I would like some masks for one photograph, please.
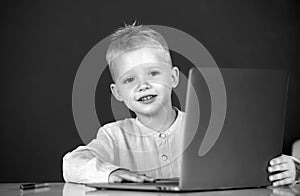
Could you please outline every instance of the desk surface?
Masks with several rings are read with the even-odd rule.
[[[20,183],[6,183],[4,184],[0,184],[0,196],[32,196],[30,195],[39,196],[97,196],[95,195],[104,196],[123,196],[121,195],[131,196],[146,195],[151,196],[160,195],[158,196],[168,195],[173,196],[182,195],[186,195],[190,196],[195,195],[206,196],[217,195],[237,195],[250,196],[254,195],[265,196],[289,196],[300,195],[300,184],[294,186],[290,188],[288,187],[273,188],[255,189],[250,189],[218,191],[206,191],[202,192],[182,193],[170,193],[152,192],[130,191],[120,191],[96,190],[92,188],[81,185],[74,184],[68,183],[51,183],[49,187],[23,191],[19,189]]]

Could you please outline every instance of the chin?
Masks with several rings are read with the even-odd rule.
[[[154,104],[156,105],[147,106],[141,109],[135,111],[137,112],[134,113],[147,116],[152,116],[157,114],[162,111],[164,107],[162,106],[160,105],[162,104]]]

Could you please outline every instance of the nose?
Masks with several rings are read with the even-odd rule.
[[[141,92],[147,90],[151,88],[151,84],[147,81],[143,82],[138,86],[138,91]]]

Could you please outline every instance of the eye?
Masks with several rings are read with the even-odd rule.
[[[126,84],[130,83],[134,81],[134,78],[132,77],[128,77],[130,78],[126,78],[123,82],[125,84]]]
[[[158,71],[152,71],[148,74],[151,76],[156,76],[160,74],[160,72]]]

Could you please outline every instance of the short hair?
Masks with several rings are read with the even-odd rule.
[[[164,55],[164,59],[168,64],[172,65],[171,58],[167,43],[163,36],[161,34],[147,26],[141,25],[136,25],[136,21],[131,25],[124,24],[126,25],[118,29],[111,36],[111,42],[108,48],[106,55],[106,60],[109,66],[110,72],[113,79],[114,77],[112,67],[112,63],[115,58],[129,51],[138,49],[144,47],[151,47],[161,49]]]

